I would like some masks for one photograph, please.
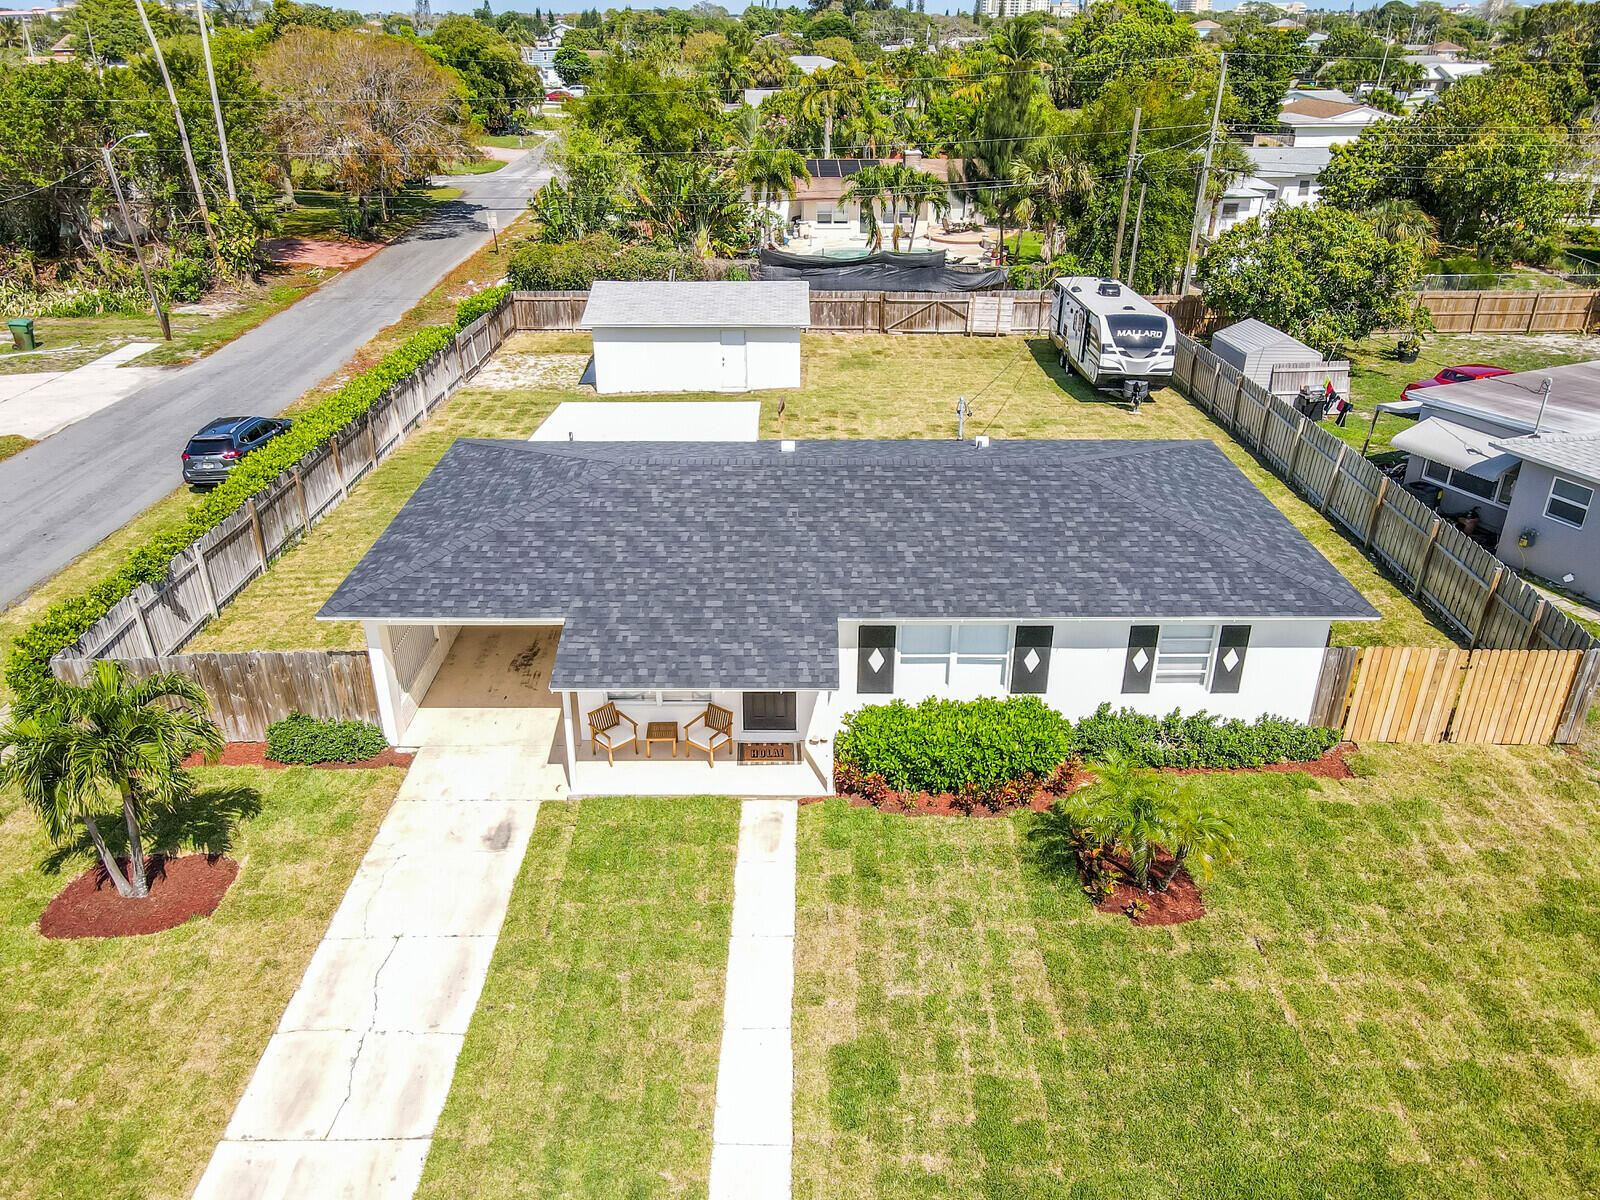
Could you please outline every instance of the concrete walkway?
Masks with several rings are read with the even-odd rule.
[[[0,375],[0,434],[19,434],[37,442],[122,400],[173,372],[173,368],[123,366],[160,345],[154,342],[130,342],[71,371]]]
[[[541,800],[560,795],[560,769],[547,766],[556,713],[525,709],[519,722],[510,709],[442,703],[432,708],[429,735],[267,1047],[195,1194],[203,1200],[406,1200],[415,1192],[471,1016],[475,1010]],[[470,640],[439,679],[448,702],[478,647]]]
[[[742,804],[734,886],[734,898],[710,1170],[709,1200],[788,1200],[791,1194],[793,1064],[791,1041],[794,958],[797,804],[791,800],[747,800]]]

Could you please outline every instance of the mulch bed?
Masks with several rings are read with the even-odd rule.
[[[213,765],[232,766],[259,766],[271,769],[283,769],[293,766],[305,765],[327,770],[379,768],[393,766],[409,766],[414,758],[414,754],[399,752],[389,747],[375,757],[355,762],[330,762],[314,764],[287,764],[266,758],[266,742],[229,742]],[[205,765],[203,757],[196,753],[185,759],[183,765],[190,768]]]
[[[1293,762],[1271,763],[1258,767],[1236,768],[1166,768],[1169,773],[1180,775],[1287,772],[1298,772],[1321,778],[1340,780],[1355,778],[1346,760],[1347,756],[1357,748],[1354,742],[1340,742],[1317,759],[1307,762]]]
[[[1096,911],[1121,916],[1140,926],[1159,926],[1180,924],[1206,916],[1199,889],[1185,870],[1179,869],[1165,892],[1155,890],[1172,872],[1175,862],[1169,854],[1159,853],[1151,871],[1151,892],[1144,892],[1133,883],[1126,857],[1119,856],[1110,860],[1121,876],[1108,899],[1093,903]],[[1136,918],[1128,912],[1128,906],[1135,900],[1142,900],[1148,909]]]
[[[176,857],[150,856],[146,862],[150,896],[140,899],[121,897],[99,863],[74,879],[51,902],[40,918],[40,932],[45,938],[66,939],[143,935],[173,928],[196,916],[208,916],[214,912],[239,871],[239,865],[229,857],[198,854]]]

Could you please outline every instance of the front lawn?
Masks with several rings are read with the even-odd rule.
[[[734,800],[625,798],[543,803],[418,1193],[423,1198],[547,1196],[639,1199],[706,1195],[731,910],[738,807]]]
[[[830,802],[800,810],[795,1008],[795,1196],[804,1200],[847,1197],[1121,1197],[1569,1197],[1600,1190],[1600,766],[1550,749],[1375,747],[1355,757],[1356,781],[1319,783],[1296,773],[1205,777],[1208,796],[1239,822],[1243,859],[1205,891],[1209,915],[1195,923],[1146,929],[1092,910],[1074,882],[1045,875],[1027,847],[1028,816],[994,820],[910,818]]]
[[[1368,560],[1363,553],[1199,410],[1170,389],[1136,413],[1058,368],[1054,348],[1043,339],[811,334],[804,341],[804,385],[795,391],[752,393],[762,406],[762,438],[954,438],[956,399],[964,395],[973,407],[964,432],[1004,438],[1211,438],[1384,615],[1382,622],[1337,624],[1334,638],[1342,644],[1449,645],[1451,638]],[[210,650],[353,648],[365,646],[358,624],[316,622],[313,615],[375,539],[455,436],[526,437],[561,400],[596,398],[592,388],[575,386],[549,364],[580,367],[590,345],[587,334],[561,333],[515,334],[488,368],[512,367],[526,383],[503,379],[491,389],[482,378],[442,406],[425,432],[402,450],[264,578],[256,582],[197,639],[193,648]],[[679,394],[663,400],[728,400],[726,394]],[[776,411],[780,397],[787,402],[781,419]]]
[[[15,1199],[187,1196],[196,1184],[290,996],[404,775],[399,769],[336,771],[212,768],[197,772],[202,790],[231,790],[222,807],[245,814],[227,851],[242,867],[217,913],[163,933],[109,940],[47,941],[36,930],[40,912],[89,861],[76,858],[56,874],[41,868],[53,854],[34,815],[14,795],[0,792],[0,1110],[0,1193]]]
[[[296,207],[277,213],[279,235],[306,238],[338,238],[347,235],[342,226],[343,215],[354,203],[345,193],[329,190],[304,189],[295,191]],[[409,188],[388,200],[388,220],[375,223],[370,240],[383,241],[391,240],[427,218],[445,201],[461,197],[462,193],[459,188],[415,186]],[[376,217],[377,207],[374,200],[369,208]]]

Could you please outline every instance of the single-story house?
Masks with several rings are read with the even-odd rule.
[[[1590,597],[1600,597],[1600,512],[1594,511],[1600,488],[1600,360],[1514,373],[1436,387],[1414,394],[1421,404],[1417,425],[1394,436],[1390,444],[1409,453],[1406,485],[1439,494],[1439,511],[1456,514],[1477,506],[1482,527],[1499,534],[1496,553],[1503,561]]]
[[[319,613],[320,620],[363,621],[387,738],[400,747],[453,639],[475,625],[557,629],[544,706],[560,708],[563,729],[555,735],[573,793],[681,794],[710,787],[741,794],[757,784],[741,769],[782,770],[791,795],[831,790],[833,738],[845,713],[887,700],[1034,694],[1073,719],[1107,702],[1156,714],[1203,709],[1229,717],[1310,717],[1332,621],[1377,619],[1372,607],[1210,440],[967,442],[901,440],[690,444],[457,440]],[[644,736],[652,722],[687,728],[713,705],[728,716],[722,765],[625,748],[616,762],[632,771],[626,783],[589,739],[589,713],[606,722],[610,704]]]
[[[771,203],[772,210],[810,250],[867,249],[869,241],[867,216],[860,201],[843,199],[855,175],[865,166],[898,160],[838,158],[805,160],[810,180],[797,185],[793,198],[780,198]],[[944,219],[963,222],[977,216],[974,198],[959,191],[951,179],[959,179],[960,160],[924,156],[915,151],[907,151],[904,163],[946,184]],[[892,227],[897,225],[909,235],[915,218],[918,239],[931,233],[940,217],[933,204],[925,202],[914,214],[908,207],[893,212],[886,201],[879,204],[878,212],[885,248],[893,248]]]
[[[593,332],[594,384],[598,393],[733,392],[801,386],[801,332],[810,327],[809,286],[801,281],[637,282],[598,281],[593,284],[579,325]]]
[[[1377,121],[1391,119],[1389,114],[1369,105],[1308,98],[1297,98],[1282,106],[1279,117],[1280,124],[1285,128],[1292,143],[1295,147],[1330,146],[1353,141],[1371,124]]]
[[[1408,101],[1420,101],[1431,97],[1464,79],[1488,72],[1492,66],[1489,62],[1461,60],[1458,52],[1439,54],[1430,52],[1404,55],[1404,60],[1421,68],[1422,78],[1408,97]]]

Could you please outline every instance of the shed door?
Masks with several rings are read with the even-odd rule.
[[[720,389],[724,391],[747,391],[747,375],[745,334],[743,330],[722,330],[721,335],[721,366]]]

